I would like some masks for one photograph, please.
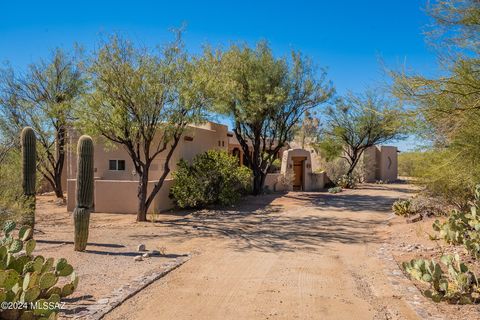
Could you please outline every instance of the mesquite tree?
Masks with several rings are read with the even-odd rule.
[[[153,53],[146,49],[137,47],[130,42],[113,36],[101,46],[87,63],[91,86],[91,92],[86,98],[86,105],[79,110],[80,123],[79,127],[105,139],[118,146],[125,148],[132,161],[139,180],[137,196],[138,202],[137,221],[146,221],[147,211],[164,182],[170,171],[170,160],[187,125],[203,120],[203,111],[208,102],[203,96],[202,79],[198,77],[196,61],[184,51],[180,35],[174,42],[166,46],[158,53]],[[149,173],[153,161],[158,158],[162,158],[163,164],[160,177],[156,179],[154,187],[148,192]]]
[[[350,94],[343,98],[339,98],[332,107],[327,108],[326,113],[326,121],[323,141],[319,143],[320,149],[325,152],[324,156],[329,159],[339,156],[347,161],[348,165],[347,175],[351,176],[363,153],[367,148],[393,140],[402,138],[406,128],[402,110],[396,103],[392,102],[373,92],[368,92],[364,95],[358,95]]]
[[[10,67],[0,71],[0,129],[2,135],[19,145],[18,134],[22,127],[29,126],[33,128],[36,134],[39,146],[37,154],[38,159],[38,170],[53,189],[58,198],[63,198],[62,173],[64,168],[67,127],[70,123],[73,106],[84,89],[84,82],[74,58],[66,54],[60,50],[56,50],[50,59],[40,61],[30,65],[25,73],[16,72]]]
[[[275,57],[268,45],[264,42],[259,42],[255,48],[251,48],[245,45],[233,45],[227,50],[206,51],[204,60],[212,77],[210,84],[210,92],[215,98],[215,110],[232,118],[234,126],[233,131],[241,146],[245,155],[246,163],[252,170],[254,177],[253,194],[257,195],[262,192],[267,172],[280,149],[293,139],[295,129],[305,112],[318,106],[327,101],[333,93],[332,85],[325,80],[326,74],[323,70],[318,74],[310,61],[297,52],[292,52],[291,59]]]

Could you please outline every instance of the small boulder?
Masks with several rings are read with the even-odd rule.
[[[409,223],[414,223],[422,220],[423,219],[422,215],[418,214],[414,215],[406,219],[406,222]]]
[[[156,250],[152,250],[151,252],[151,256],[160,256],[160,251]]]
[[[143,261],[143,257],[141,256],[136,256],[134,259],[134,261],[140,262],[138,261]]]
[[[142,251],[146,251],[146,247],[145,244],[139,244],[137,250],[137,251],[141,252]]]
[[[149,258],[151,254],[148,252],[145,253],[141,256],[144,258]]]

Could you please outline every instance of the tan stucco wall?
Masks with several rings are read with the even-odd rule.
[[[205,151],[214,149],[228,151],[227,126],[213,123],[208,123],[201,126],[189,126],[182,136],[176,149],[170,161],[170,170],[174,171],[179,160],[184,159],[191,162],[195,155]],[[121,145],[112,145],[101,138],[95,138],[95,152],[94,157],[95,171],[95,175],[98,179],[109,180],[118,180],[137,181],[138,177],[135,175],[133,163],[125,148]],[[67,151],[67,179],[75,179],[77,166],[76,161],[76,144],[78,140],[79,134],[72,133],[69,143],[71,147]],[[167,151],[165,151],[156,157],[151,166],[149,180],[157,180],[162,174]],[[125,171],[113,171],[109,170],[109,160],[125,160]],[[161,140],[161,136],[158,136],[153,143],[154,147]]]
[[[379,164],[378,162],[379,170],[379,180],[386,181],[393,181],[397,180],[398,176],[398,157],[397,148],[392,146],[381,146],[379,149],[381,154]]]
[[[138,181],[99,180],[95,180],[94,193],[95,212],[114,213],[136,213],[138,208],[138,200],[137,195]],[[149,208],[149,212],[161,212],[171,209],[175,206],[169,196],[169,191],[173,182],[173,179],[167,179],[155,198],[153,205]],[[75,195],[76,187],[76,180],[70,178],[67,183],[69,194]],[[72,212],[75,207],[76,201],[74,196],[67,199],[67,210]],[[149,181],[148,193],[150,193],[157,181]]]
[[[386,181],[395,181],[398,177],[398,157],[397,148],[393,146],[375,146],[367,149],[362,156],[362,161],[360,165],[363,167],[362,170],[365,175],[365,182],[374,182],[379,180]]]
[[[268,173],[265,179],[265,181],[264,188],[269,189],[267,190],[276,192],[280,191],[285,191],[285,187],[279,181],[279,180],[282,175],[281,173]]]

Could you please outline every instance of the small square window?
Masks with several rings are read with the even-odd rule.
[[[125,169],[125,160],[118,160],[117,166],[117,170],[124,171]]]
[[[114,171],[125,171],[125,160],[109,160],[109,170]]]
[[[109,160],[109,170],[117,170],[117,161],[115,160]]]

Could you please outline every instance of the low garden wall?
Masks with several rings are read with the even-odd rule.
[[[95,212],[114,213],[136,213],[138,208],[137,192],[138,186],[138,181],[112,180],[95,180],[94,198],[95,206]],[[150,207],[150,211],[161,212],[173,208],[173,203],[169,196],[169,191],[174,179],[167,179],[155,198],[153,205]],[[76,191],[76,179],[69,179],[67,182],[67,210],[72,212],[75,207],[76,203],[75,195]],[[149,181],[148,193],[152,190],[157,181]]]
[[[282,184],[278,182],[279,178],[283,175],[280,173],[268,173],[266,176],[265,181],[264,188],[269,191],[275,192],[280,191],[285,191],[285,186]]]

